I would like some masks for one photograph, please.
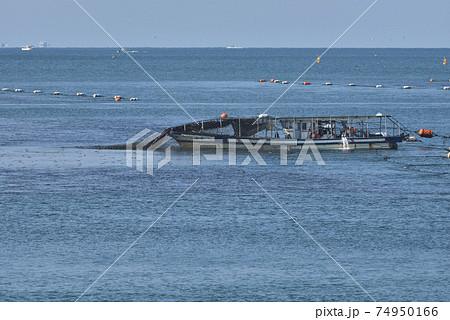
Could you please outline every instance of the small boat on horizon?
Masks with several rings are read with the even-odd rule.
[[[30,51],[34,49],[34,47],[32,46],[26,45],[20,49],[23,51]]]

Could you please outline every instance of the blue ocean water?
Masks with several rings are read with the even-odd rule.
[[[145,128],[155,131],[192,121],[157,85],[124,54],[111,49],[37,49],[27,52],[10,48],[0,50],[0,87],[21,88],[24,92],[0,92],[0,294],[1,301],[75,301],[177,198],[199,177],[198,181],[79,301],[370,301],[370,297],[329,258],[252,179],[261,184],[274,199],[377,301],[449,301],[449,160],[439,157],[450,144],[439,136],[419,143],[402,143],[396,151],[321,152],[326,166],[307,161],[303,166],[293,166],[297,154],[289,154],[289,166],[280,166],[278,154],[262,154],[268,165],[260,166],[253,161],[247,166],[239,165],[246,155],[238,154],[238,165],[229,167],[227,157],[222,161],[203,161],[201,166],[192,166],[192,155],[172,145],[172,161],[151,176],[125,166],[125,151],[75,148],[81,146],[121,144]],[[441,135],[449,135],[450,90],[441,89],[449,85],[450,69],[442,64],[443,56],[450,56],[448,49],[332,49],[298,82],[309,81],[311,86],[295,85],[268,111],[272,116],[326,116],[390,114],[411,130],[430,129]],[[260,78],[294,81],[324,49],[137,48],[131,55],[197,120],[215,118],[224,112],[232,116],[254,116],[260,114],[286,90],[286,85],[258,82]],[[136,101],[113,102],[113,95],[140,98]],[[90,98],[93,93],[102,94],[102,98]],[[85,97],[76,96],[77,91],[87,93]],[[411,90],[400,89],[410,84]]]

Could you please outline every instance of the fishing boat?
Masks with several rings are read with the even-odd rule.
[[[34,47],[32,46],[27,45],[23,47],[20,49],[23,51],[30,51],[34,49]]]
[[[175,139],[182,149],[191,149],[194,143],[201,143],[204,148],[214,148],[221,146],[228,148],[245,149],[252,145],[259,145],[261,150],[271,150],[286,146],[290,150],[301,149],[303,145],[313,142],[318,149],[323,150],[352,149],[396,149],[399,143],[407,139],[409,135],[407,129],[392,117],[388,115],[377,114],[376,116],[294,117],[272,117],[266,114],[262,114],[257,117],[241,118],[230,118],[224,113],[221,118],[190,123],[166,129],[160,136],[168,135]]]

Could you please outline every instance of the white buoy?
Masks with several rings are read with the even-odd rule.
[[[332,85],[332,83],[331,82],[327,82],[323,85]]]
[[[34,90],[33,93],[40,93],[43,91],[39,90]]]
[[[379,88],[383,88],[383,85],[377,85],[374,87]]]
[[[282,81],[282,84],[289,84],[289,82],[287,81]]]
[[[18,92],[23,92],[23,89],[16,89],[13,91]]]
[[[58,92],[53,92],[52,95],[59,95],[62,93]]]
[[[382,115],[382,113],[377,113],[376,115],[377,117],[381,117]]]
[[[441,89],[445,90],[450,90],[450,86],[446,86]]]
[[[10,91],[10,89],[8,88],[3,88],[0,90],[5,91]]]
[[[403,89],[411,89],[411,86],[407,85],[403,86]]]
[[[133,97],[128,100],[133,101],[138,101],[139,99],[140,98]]]
[[[349,84],[347,85],[349,86],[355,86],[355,83],[351,83]]]
[[[280,80],[275,80],[272,82],[276,83],[280,83]]]
[[[81,93],[76,93],[76,96],[85,96],[85,94],[80,92]]]
[[[99,94],[93,94],[92,97],[96,98],[99,97],[103,97]]]

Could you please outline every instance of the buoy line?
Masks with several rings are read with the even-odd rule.
[[[59,91],[52,91],[54,92],[46,93],[53,96],[62,96],[71,97],[69,96],[78,97],[83,97],[90,98],[88,97],[97,98],[105,98],[105,96],[96,93],[91,95],[88,95],[83,92],[78,92],[74,94],[69,94],[63,93]],[[23,93],[31,93],[36,94],[43,95],[47,94],[41,90],[37,89],[29,92],[24,91],[24,90],[19,88],[15,89],[6,88],[2,88],[0,91],[2,92]],[[111,98],[111,99],[115,101],[121,101],[125,99],[123,96],[117,95]],[[132,97],[127,100],[131,101],[139,101],[140,99],[136,97]]]
[[[373,85],[367,84],[360,84],[352,82],[346,84],[331,82],[330,81],[324,82],[319,82],[319,80],[316,84],[328,86],[338,86],[355,87],[378,88],[401,89],[408,90],[412,89],[417,90],[426,90],[431,88],[423,86],[401,85],[387,85],[377,84]],[[289,81],[283,81],[276,79],[272,79],[269,81],[263,78],[258,80],[258,82],[263,83],[268,82],[282,84],[289,84]],[[438,88],[433,86],[433,89],[440,90],[450,90],[450,86],[445,86]],[[300,85],[313,85],[313,83],[309,81],[304,82],[298,84]]]

